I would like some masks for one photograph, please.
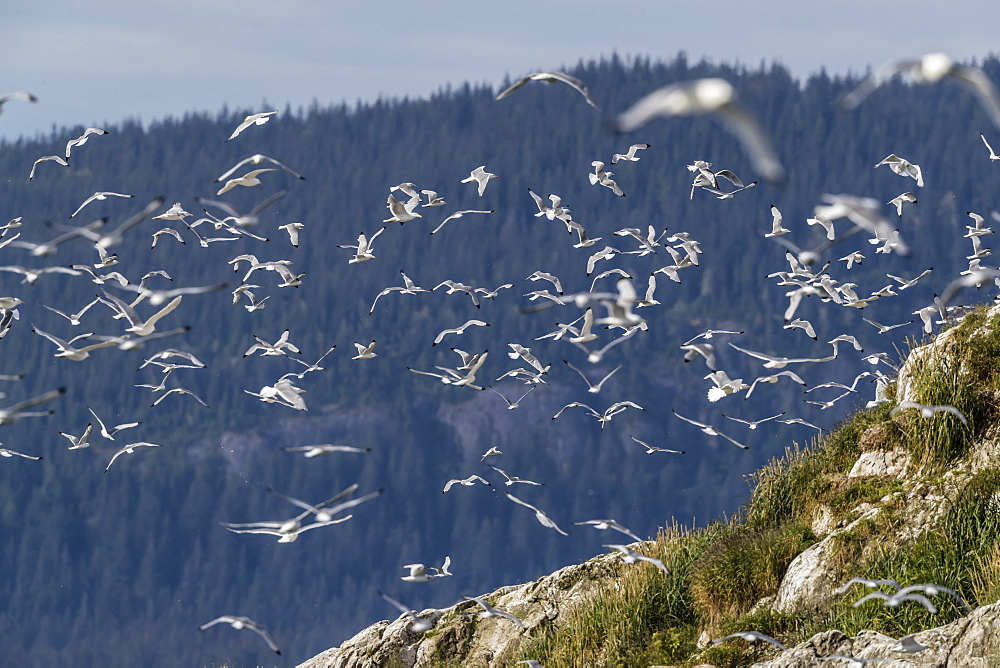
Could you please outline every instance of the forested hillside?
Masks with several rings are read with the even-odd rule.
[[[723,343],[780,355],[827,356],[833,336],[857,335],[866,353],[842,345],[836,361],[794,368],[811,386],[831,380],[847,383],[869,366],[860,357],[921,336],[920,321],[880,336],[861,316],[887,324],[907,321],[968,264],[967,210],[989,217],[998,178],[978,134],[999,138],[973,96],[953,83],[916,87],[893,81],[849,114],[835,102],[855,82],[820,75],[798,82],[779,66],[760,69],[692,64],[681,57],[668,64],[614,59],[568,69],[587,84],[602,113],[564,85],[530,84],[500,102],[486,86],[444,90],[427,100],[388,100],[365,106],[280,110],[268,123],[224,142],[251,109],[116,126],[73,151],[69,168],[45,162],[26,180],[36,158],[59,153],[84,127],[0,145],[0,222],[21,216],[20,241],[42,242],[105,215],[111,229],[159,195],[201,218],[200,197],[224,200],[243,212],[286,187],[289,193],[263,212],[252,232],[270,238],[200,244],[183,223],[145,220],[124,235],[114,268],[136,283],[148,270],[165,269],[174,280],[148,279],[156,289],[228,283],[227,290],[186,296],[158,329],[190,325],[190,332],[131,351],[100,349],[81,362],[53,358],[56,348],[31,327],[68,339],[77,334],[119,335],[124,327],[99,303],[74,327],[42,305],[73,313],[106,289],[128,302],[135,294],[79,276],[48,274],[27,286],[16,273],[0,271],[0,294],[25,300],[1,346],[0,373],[26,375],[0,387],[10,404],[60,386],[67,393],[47,405],[55,415],[3,425],[3,446],[43,458],[1,460],[0,622],[8,665],[195,665],[295,663],[396,612],[375,595],[379,589],[416,607],[443,606],[504,584],[524,581],[601,552],[607,537],[572,522],[612,516],[645,538],[671,519],[701,523],[737,509],[750,496],[745,476],[794,442],[809,443],[814,429],[769,421],[752,431],[722,417],[761,418],[783,411],[827,429],[874,392],[870,384],[826,410],[804,402],[832,400],[835,390],[810,392],[786,380],[709,404],[703,361],[684,364],[679,345],[708,328],[746,331],[717,343],[719,367],[747,381],[772,372]],[[567,294],[590,290],[586,259],[605,245],[631,251],[637,244],[615,230],[648,227],[688,233],[703,249],[699,265],[681,270],[679,284],[658,273],[657,305],[637,310],[649,328],[610,350],[598,365],[567,341],[534,340],[582,314],[574,305],[531,312],[527,293],[551,285],[526,280],[536,270],[558,275]],[[776,204],[795,243],[807,248],[823,241],[823,230],[805,224],[824,193],[849,193],[885,202],[909,189],[920,201],[905,208],[899,227],[912,256],[879,255],[862,234],[829,249],[822,260],[840,283],[857,282],[859,295],[935,267],[918,285],[860,311],[805,299],[796,314],[816,326],[819,342],[782,327],[787,289],[764,275],[788,268],[784,248],[765,237]],[[623,136],[608,133],[607,120],[655,87],[702,76],[724,76],[770,135],[790,177],[783,189],[764,183],[723,201],[702,190],[689,199],[692,160],[707,160],[750,181],[758,178],[734,137],[708,118],[663,119]],[[290,545],[268,536],[231,534],[218,523],[286,519],[298,509],[264,492],[267,486],[315,504],[356,483],[358,496],[383,488],[382,496],[352,510],[352,520],[304,534]],[[528,347],[551,370],[515,411],[489,389],[477,392],[408,372],[459,364],[449,347],[490,354],[476,379],[515,399],[531,388],[500,376],[523,363],[506,356],[513,341]],[[319,370],[296,380],[309,411],[262,403],[249,394],[302,367],[284,357],[243,357],[256,335],[273,342],[285,328],[309,364],[336,345]],[[403,225],[390,222],[374,244],[375,260],[351,264],[347,245],[382,228],[389,188],[405,181],[436,191],[448,202]],[[248,265],[235,273],[227,262],[246,252],[263,261],[290,259],[303,285],[281,289],[275,272],[255,271],[250,278],[268,307],[251,313],[231,299]],[[193,352],[208,368],[176,370],[166,384],[194,390],[210,409],[183,395],[160,397],[134,384],[157,384],[163,374],[142,360],[167,346]],[[216,195],[218,175],[255,152],[274,157],[306,177],[301,181],[281,170],[262,174],[263,185]],[[0,263],[32,267],[99,262],[92,243],[76,238],[47,258],[7,245]],[[368,314],[381,289],[402,284],[400,270],[428,290],[447,279],[490,289],[513,283],[477,308],[465,293],[386,294]],[[538,217],[528,189],[560,196],[597,245],[579,249],[561,222]],[[503,497],[503,479],[486,465],[490,463],[545,486],[514,485],[512,493],[546,511],[570,536],[559,536]],[[247,615],[266,625],[284,652],[276,658],[258,638],[222,626],[199,632],[197,626],[222,614]],[[673,262],[662,248],[655,255],[617,255],[593,273],[619,266],[630,274],[641,297],[650,272]],[[652,145],[634,161],[610,166],[626,197],[588,182],[591,165],[642,141]],[[70,452],[60,430],[78,435],[93,421],[88,406],[106,423],[143,422],[110,442],[95,434],[90,448]],[[438,564],[450,554],[454,576],[425,586],[399,582],[404,563]],[[579,408],[551,419],[567,402],[584,401],[598,410],[625,399],[640,404],[603,426]],[[319,443],[370,447],[372,452],[307,459],[279,448]],[[875,164],[892,152],[923,167],[924,188]],[[746,452],[674,418],[671,410],[716,426],[751,447]],[[464,178],[479,164],[497,175],[480,198]],[[473,318],[491,323],[431,345],[438,332]],[[562,360],[597,378],[622,365],[597,395]],[[164,445],[122,456],[105,472],[113,452],[136,439]],[[494,484],[440,491],[448,480],[476,473]],[[135,195],[91,203],[71,221],[68,217],[91,193],[104,190]],[[463,208],[495,211],[453,220],[434,236],[427,234],[450,213]],[[376,339],[378,357],[356,361],[353,343]],[[687,454],[646,453],[630,436]],[[838,259],[855,249],[867,258],[848,272]],[[151,234],[169,224],[187,243],[161,236],[151,249]],[[296,249],[279,225],[304,223]],[[991,58],[983,68],[1000,80],[1000,62]],[[613,291],[616,277],[606,277],[596,289]],[[492,445],[503,455],[480,462]],[[617,334],[598,329],[603,344]]]

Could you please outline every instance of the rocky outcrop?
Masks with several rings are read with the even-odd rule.
[[[413,619],[404,615],[394,621],[381,621],[367,628],[338,647],[330,649],[301,664],[299,668],[416,668],[435,665],[459,665],[469,668],[487,668],[513,659],[523,639],[531,637],[536,630],[559,625],[568,611],[589,600],[597,592],[600,585],[617,576],[621,568],[621,561],[615,554],[597,556],[582,564],[568,566],[538,580],[527,584],[505,587],[483,597],[490,605],[520,618],[525,627],[522,631],[510,620],[501,617],[479,618],[480,607],[474,601],[464,601],[443,610],[428,610],[418,613],[419,617],[436,619],[435,627],[422,635],[408,631]]]
[[[996,627],[1000,620],[1000,602],[978,608],[969,615],[943,626],[930,629],[915,634],[916,640],[928,647],[917,653],[908,653],[897,650],[898,640],[873,631],[863,631],[851,638],[836,630],[823,632],[784,653],[776,659],[758,664],[770,668],[811,668],[822,664],[820,658],[837,656],[871,660],[881,658],[894,661],[891,665],[899,666],[984,668],[997,665],[1000,654],[1000,638]]]

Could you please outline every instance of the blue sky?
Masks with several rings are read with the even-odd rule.
[[[32,136],[58,125],[99,125],[137,116],[145,121],[195,110],[217,110],[224,104],[263,110],[265,100],[270,108],[374,99],[380,96],[425,96],[448,83],[485,82],[497,87],[505,76],[564,66],[614,53],[669,59],[683,49],[690,58],[755,65],[763,60],[780,62],[802,77],[824,67],[836,74],[931,51],[944,51],[956,59],[981,58],[1000,50],[1000,3],[981,0],[860,2],[853,0],[825,3],[780,0],[758,3],[719,0],[709,3],[662,1],[510,0],[490,4],[427,0],[418,3],[303,0],[175,0],[169,3],[99,0],[78,3],[60,0],[45,3],[6,3],[0,27],[0,93],[26,89],[39,96],[39,104],[8,103],[0,116],[0,137]]]

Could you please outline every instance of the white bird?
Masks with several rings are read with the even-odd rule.
[[[454,485],[458,484],[464,486],[472,486],[479,482],[487,486],[492,487],[492,484],[480,476],[476,475],[472,475],[465,479],[450,479],[445,485],[441,494],[447,493]]]
[[[490,323],[480,320],[466,320],[465,323],[450,329],[442,329],[434,339],[434,343],[430,344],[433,347],[440,343],[449,334],[464,334],[466,329],[473,326],[480,327],[489,327]]]
[[[497,446],[492,446],[481,456],[481,461],[483,461],[488,457],[502,455],[502,453]]]
[[[88,407],[88,410],[93,416],[97,422],[101,433],[103,437],[109,440],[114,440],[114,435],[123,430],[135,427],[141,424],[139,421],[119,424],[109,429],[105,425],[92,409]]]
[[[540,483],[517,477],[509,474],[505,471],[492,465],[488,465],[493,469],[502,475],[506,480],[505,485],[510,486],[514,484],[526,484],[536,486],[541,486],[545,483]]]
[[[787,651],[787,647],[773,638],[765,634],[753,631],[745,631],[731,634],[724,637],[712,640],[712,644],[718,644],[730,639],[737,638],[751,642],[763,641],[771,644],[777,647],[783,651]]]
[[[478,185],[478,195],[482,196],[490,179],[500,178],[495,174],[489,173],[485,171],[485,165],[481,165],[474,169],[470,174],[470,176],[462,180],[461,183],[467,183],[476,182]]]
[[[103,191],[98,191],[86,199],[69,217],[70,218],[74,217],[86,206],[90,203],[97,200],[104,201],[110,196],[125,198],[133,198],[135,195]]]
[[[91,127],[86,129],[82,135],[74,139],[69,140],[66,145],[65,152],[65,158],[68,162],[70,158],[71,150],[76,147],[84,145],[88,140],[90,135],[94,134],[101,135],[105,135],[109,133],[102,129],[101,129]]]
[[[855,251],[837,260],[840,261],[846,261],[846,269],[851,269],[854,264],[861,265],[865,258],[860,251]]]
[[[742,449],[749,449],[749,447],[720,432],[712,426],[687,418],[678,414],[675,410],[671,409],[675,416],[682,420],[700,428],[703,433],[712,436],[719,436],[724,438],[738,447]]]
[[[261,185],[262,181],[258,178],[260,174],[277,170],[273,168],[263,168],[248,172],[242,176],[228,180],[222,188],[217,191],[217,197],[238,186],[251,187]]]
[[[124,331],[141,336],[146,336],[152,333],[155,329],[157,322],[173,311],[180,305],[183,295],[178,295],[159,311],[143,321],[130,305],[115,296],[103,291],[105,297],[119,313],[123,314],[129,322],[129,327]]]
[[[281,656],[281,651],[270,636],[266,629],[261,625],[248,617],[224,615],[204,624],[199,626],[199,630],[204,630],[218,623],[226,623],[230,624],[232,628],[239,630],[248,629],[255,632],[262,637],[267,644],[269,648],[277,654]]]
[[[604,383],[616,373],[623,366],[620,365],[607,374],[596,383],[592,382],[582,371],[565,360],[564,363],[570,368],[577,372],[584,380],[588,384],[588,393],[599,393]]]
[[[275,165],[284,170],[293,176],[301,180],[306,178],[277,160],[268,156],[259,153],[242,160],[225,173],[216,179],[215,182],[220,182],[226,179],[243,166],[250,164],[257,166],[264,163],[265,161]]]
[[[353,342],[358,354],[354,356],[350,359],[360,360],[361,359],[370,359],[376,357],[377,353],[374,352],[377,345],[377,341],[373,339],[370,343],[366,345],[355,342]]]
[[[626,154],[614,154],[610,162],[612,165],[616,164],[620,161],[638,161],[641,159],[636,156],[636,151],[650,148],[650,144],[642,143],[644,144],[634,144],[630,146]]]
[[[544,365],[531,353],[531,349],[524,347],[517,343],[508,343],[513,352],[508,353],[508,357],[513,360],[520,359],[532,366],[539,374],[546,374],[551,365]]]
[[[448,571],[451,562],[450,557],[446,555],[442,568],[431,567],[427,567],[423,564],[408,564],[401,567],[409,569],[410,573],[406,576],[401,577],[401,580],[408,582],[421,583],[427,582],[440,577],[445,577],[454,575]]]
[[[302,352],[293,344],[288,339],[291,330],[285,329],[282,333],[277,341],[273,344],[267,342],[256,335],[253,335],[257,343],[252,346],[244,353],[243,357],[249,356],[258,350],[262,350],[262,356],[279,356],[286,355],[286,349],[294,353]]]
[[[341,500],[352,494],[359,485],[353,484],[332,498],[315,505],[303,501],[277,491],[269,487],[265,491],[294,505],[305,511],[291,521],[297,523],[309,515],[315,515],[318,524],[325,525],[342,522],[350,517],[334,519],[334,516],[343,511],[354,507],[380,496],[385,491],[381,489],[357,498],[345,501]]]
[[[481,304],[476,289],[468,285],[448,279],[441,282],[432,289],[432,291],[443,287],[447,288],[446,294],[453,294],[457,292],[463,292],[467,294],[476,308],[480,308]]]
[[[352,446],[333,444],[320,444],[316,445],[283,447],[279,448],[286,452],[302,452],[306,458],[311,458],[329,455],[336,452],[359,453],[365,453],[369,452],[373,449],[369,447],[361,448]]]
[[[833,661],[838,660],[847,661],[847,668],[865,668],[869,663],[886,662],[893,662],[897,660],[882,657],[864,658],[851,656],[837,655],[830,655],[817,658],[821,661]]]
[[[379,591],[377,592],[379,596],[413,621],[407,628],[410,633],[419,634],[423,633],[431,629],[440,615],[439,611],[427,617],[418,616],[414,610],[404,605],[398,601]]]
[[[770,369],[780,369],[789,364],[796,363],[819,362],[829,362],[836,358],[836,354],[822,358],[792,358],[768,355],[763,353],[748,350],[740,347],[730,342],[729,345],[743,353],[761,360],[765,362],[763,366]]]
[[[369,238],[363,231],[359,234],[357,245],[339,245],[338,248],[350,248],[356,251],[354,255],[348,262],[355,263],[376,259],[372,251],[372,245],[374,241],[387,227],[384,226]]]
[[[113,455],[105,470],[106,473],[110,468],[110,467],[118,457],[124,454],[133,454],[136,448],[143,447],[162,447],[158,444],[147,442],[141,441],[139,442],[131,443],[122,447]]]
[[[781,213],[776,206],[771,205],[770,209],[772,214],[772,227],[771,232],[765,234],[766,239],[787,234],[791,231],[786,229],[782,226],[783,218]]]
[[[891,204],[895,206],[898,216],[901,217],[904,203],[916,203],[918,198],[911,192],[904,192],[890,200],[887,204]]]
[[[397,291],[403,294],[407,294],[414,295],[423,292],[429,292],[431,291],[418,286],[401,270],[399,270],[404,282],[404,287],[393,286],[383,289],[376,297],[370,310],[369,315],[373,313],[375,306],[380,298],[392,292]]]
[[[989,151],[990,155],[989,156],[990,160],[1000,160],[1000,155],[996,154],[986,139],[983,133],[980,133],[980,136],[983,142]]]
[[[304,224],[300,222],[292,222],[278,227],[278,229],[283,229],[288,233],[291,245],[297,248],[299,244],[299,231],[305,228]]]
[[[805,386],[806,382],[796,374],[789,370],[784,370],[773,374],[755,378],[751,383],[744,398],[749,399],[756,385],[763,382],[773,384],[777,382],[782,377],[788,377],[795,382],[801,385]]]
[[[494,210],[461,210],[453,213],[447,217],[432,231],[429,233],[432,235],[436,233],[441,229],[451,220],[460,218],[467,214],[490,214],[494,212]]]
[[[533,391],[537,389],[537,385],[533,386],[525,393],[515,401],[512,401],[504,395],[491,386],[487,386],[490,389],[502,398],[507,405],[508,410],[513,410],[519,407],[521,401]]]
[[[933,271],[933,267],[930,267],[912,279],[904,279],[890,274],[886,274],[888,278],[895,280],[899,285],[898,289],[901,291],[907,289],[917,283],[921,279]]]
[[[423,207],[433,207],[442,206],[446,204],[445,198],[439,196],[436,191],[423,189],[420,193],[427,196],[427,202],[421,205]]]
[[[169,228],[164,228],[157,231],[152,235],[152,243],[150,248],[155,248],[160,236],[167,235],[171,236],[184,246],[186,243],[177,230],[167,227]],[[98,248],[102,248],[99,245]]]
[[[237,127],[226,141],[227,142],[239,135],[244,130],[253,125],[262,125],[269,121],[271,116],[277,113],[277,111],[270,112],[265,112],[248,115]]]
[[[814,340],[818,338],[814,328],[809,321],[797,318],[787,324],[783,325],[783,329],[802,329],[808,337]]]
[[[584,97],[589,105],[599,110],[598,106],[592,98],[584,83],[579,79],[563,72],[559,71],[542,71],[528,74],[522,77],[496,96],[497,100],[505,98],[529,82],[534,81],[539,81],[547,83],[553,83],[560,82],[569,85]]]
[[[922,418],[930,418],[940,412],[945,412],[950,413],[956,417],[967,427],[969,426],[968,420],[962,412],[953,406],[947,405],[927,405],[909,401],[905,401],[900,403],[890,411],[890,416],[894,415],[900,411],[915,408],[919,410]]]
[[[605,544],[603,547],[615,549],[622,553],[621,559],[625,563],[631,564],[640,561],[645,561],[652,564],[669,576],[670,572],[660,560],[655,558],[643,555],[632,550],[627,545],[613,544]]]
[[[923,643],[922,643],[916,639],[916,633],[915,633],[904,636],[898,640],[896,645],[890,648],[892,651],[908,653],[916,653],[924,650],[931,646]]]
[[[562,415],[564,411],[572,407],[579,407],[584,408],[600,422],[602,429],[614,416],[629,408],[634,408],[642,411],[647,410],[632,401],[623,401],[612,404],[603,414],[598,412],[588,405],[581,402],[573,402],[566,405],[557,412],[551,419],[555,420]]]
[[[511,621],[521,629],[527,628],[522,621],[512,614],[496,609],[482,599],[478,597],[463,596],[462,598],[468,601],[474,601],[484,610],[478,614],[481,618],[498,617],[502,617]]]
[[[535,281],[544,280],[552,283],[558,294],[563,295],[563,288],[560,279],[553,274],[540,271],[536,271],[527,277],[527,280]]]
[[[754,420],[747,420],[733,417],[726,415],[723,412],[722,416],[733,421],[745,424],[749,429],[754,430],[761,424],[770,420],[773,420],[784,415],[787,412],[783,411],[779,413],[762,419]]]
[[[267,241],[267,239],[250,234],[245,228],[254,227],[260,223],[260,214],[267,208],[285,196],[289,192],[285,189],[269,196],[255,206],[246,214],[241,213],[229,203],[200,197],[195,198],[199,204],[210,205],[219,208],[227,214],[226,219],[219,219],[205,211],[209,218],[199,220],[211,223],[216,230],[225,229],[230,232],[239,235],[245,235],[260,241]],[[235,227],[227,223],[231,220]],[[193,229],[197,223],[189,226]]]
[[[852,607],[858,607],[865,602],[870,600],[877,599],[882,600],[884,606],[891,607],[896,607],[907,601],[917,602],[924,606],[931,614],[937,614],[937,609],[927,597],[921,594],[904,593],[900,592],[889,594],[880,591],[876,591],[868,594],[852,604]]]
[[[62,166],[68,167],[69,163],[65,159],[60,156],[54,155],[48,155],[36,159],[33,164],[29,174],[29,182],[33,179],[36,169],[39,164],[44,162],[53,161]]]
[[[112,231],[99,235],[95,230],[106,222],[106,218],[98,225],[90,224],[81,228],[68,228],[74,236],[84,236],[100,247],[107,249],[122,243],[124,238],[124,233],[139,223],[162,206],[164,201],[162,197],[157,197],[150,201],[142,210],[128,218]]]
[[[56,344],[59,349],[55,356],[74,361],[81,361],[90,357],[90,353],[95,350],[116,345],[122,342],[124,339],[119,337],[103,341],[80,348],[74,348],[73,343],[82,338],[92,337],[92,333],[83,334],[73,338],[68,342],[60,338],[41,330],[33,326],[32,331],[41,336]]]
[[[685,454],[686,451],[682,451],[674,450],[653,446],[631,435],[630,438],[637,443],[646,448],[646,454],[652,454],[658,452],[662,452],[674,454]]]
[[[917,59],[898,60],[887,63],[876,70],[852,91],[842,98],[841,105],[848,110],[853,109],[875,90],[898,74],[908,75],[916,84],[934,84],[948,77],[967,87],[976,95],[984,109],[996,127],[1000,129],[1000,97],[990,79],[981,69],[956,63],[944,53],[928,53]]]
[[[716,195],[717,199],[722,200],[732,199],[738,193],[755,187],[758,183],[758,181],[753,181],[745,185],[741,185],[730,191],[722,191],[722,190],[705,186],[702,186],[701,189]]]
[[[36,103],[38,98],[32,93],[25,91],[15,91],[17,92],[0,95],[0,112],[2,112],[3,105],[11,100],[15,100],[32,103]]]
[[[92,424],[89,422],[86,428],[82,435],[78,437],[69,433],[60,431],[58,433],[68,439],[71,444],[68,449],[70,450],[83,449],[90,447],[92,445],[88,440],[92,432]]]
[[[415,212],[416,202],[412,206],[397,200],[391,193],[387,199],[387,207],[392,215],[391,217],[382,221],[386,223],[397,222],[401,225],[407,222],[423,216]]]
[[[899,157],[894,154],[891,154],[875,165],[875,168],[882,165],[888,165],[892,171],[899,175],[908,176],[915,179],[918,187],[923,187],[924,184],[921,170],[919,166]],[[899,207],[901,210],[901,203]]]
[[[154,407],[163,401],[169,394],[186,394],[191,396],[206,408],[211,408],[208,404],[196,394],[192,391],[182,387],[176,387],[166,391],[149,406]]]
[[[610,178],[614,172],[606,171],[603,161],[594,161],[590,164],[595,168],[595,172],[588,175],[591,184],[595,185],[599,184],[612,190],[614,194],[623,198],[625,194],[615,181]]]
[[[832,221],[820,218],[808,218],[806,221],[808,225],[812,226],[817,225],[821,226],[825,231],[827,240],[833,241],[836,237],[835,230]]]
[[[613,519],[596,519],[573,523],[578,526],[589,525],[598,530],[614,530],[631,538],[636,542],[642,542],[642,539],[637,536],[627,528],[622,525]]]
[[[727,81],[717,78],[706,78],[693,81],[676,83],[659,89],[640,99],[613,121],[613,128],[619,132],[629,132],[642,126],[657,116],[680,116],[710,113],[715,115],[735,134],[758,171],[770,181],[780,183],[785,180],[785,171],[775,153],[769,140],[753,117],[740,106],[735,90]]]
[[[722,370],[717,370],[710,373],[703,378],[712,380],[714,387],[710,388],[707,393],[707,397],[710,402],[715,403],[729,395],[738,393],[749,388],[749,385],[745,384],[742,378],[731,379],[726,371]]]
[[[879,334],[883,334],[896,328],[905,326],[913,323],[913,320],[892,325],[884,325],[875,321],[865,318],[861,318],[867,323],[877,328]]]
[[[0,457],[11,458],[15,456],[36,461],[44,458],[41,456],[33,456],[3,447],[0,447]]]

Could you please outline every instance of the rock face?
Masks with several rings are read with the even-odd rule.
[[[473,601],[464,601],[446,609],[422,611],[418,616],[437,618],[434,628],[422,635],[407,630],[413,620],[405,615],[391,622],[383,621],[370,626],[338,647],[330,649],[301,664],[299,668],[416,668],[435,665],[459,665],[470,668],[485,668],[512,660],[522,639],[531,636],[534,630],[559,625],[569,610],[590,599],[600,584],[620,572],[622,561],[614,554],[600,556],[581,564],[568,566],[536,581],[522,585],[505,587],[483,597],[493,607],[518,617],[526,628],[522,631],[510,620],[501,617],[479,618],[481,607]]]
[[[806,668],[825,664],[819,658],[837,656],[872,660],[878,658],[891,659],[896,666],[942,667],[949,666],[972,668],[995,666],[1000,655],[1000,638],[995,627],[1000,620],[1000,602],[978,608],[969,615],[944,626],[926,630],[915,634],[917,641],[929,646],[918,653],[910,654],[894,649],[899,644],[897,640],[873,631],[864,631],[851,638],[836,630],[826,631],[797,646],[774,660],[758,664],[770,668]]]

